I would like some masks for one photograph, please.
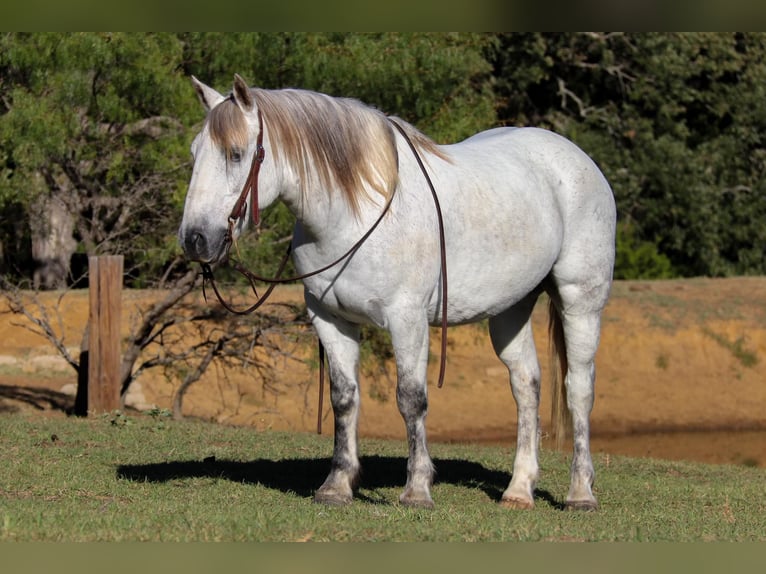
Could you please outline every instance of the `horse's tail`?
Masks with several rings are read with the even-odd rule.
[[[551,410],[552,437],[557,450],[563,450],[567,430],[571,424],[571,415],[568,409],[565,382],[568,366],[563,326],[559,312],[552,299],[549,299],[549,364],[551,376],[552,403]]]

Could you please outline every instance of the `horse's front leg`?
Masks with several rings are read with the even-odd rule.
[[[315,495],[314,502],[336,505],[343,505],[351,502],[360,470],[357,447],[357,433],[359,406],[358,366],[359,352],[359,330],[357,326],[330,315],[306,298],[310,317],[325,348],[329,364],[331,391],[331,399],[334,416],[334,446],[330,473]]]
[[[427,372],[429,337],[427,320],[423,313],[413,312],[399,315],[407,320],[391,325],[391,335],[397,366],[397,404],[406,426],[408,442],[407,482],[404,490],[400,497],[400,503],[408,506],[433,507],[430,489],[433,480],[434,470],[427,446],[425,423],[427,411]]]

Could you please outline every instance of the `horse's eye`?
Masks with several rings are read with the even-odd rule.
[[[234,163],[238,163],[241,161],[242,157],[242,151],[236,148],[234,148],[230,150],[229,155],[229,160],[233,162]]]

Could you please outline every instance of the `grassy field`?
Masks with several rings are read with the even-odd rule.
[[[542,472],[534,511],[510,512],[496,504],[509,479],[513,452],[512,448],[433,444],[431,449],[439,475],[433,489],[436,510],[418,510],[400,507],[396,501],[405,479],[405,443],[374,440],[362,440],[363,484],[354,503],[341,509],[315,505],[310,498],[329,468],[332,440],[329,436],[267,432],[196,422],[172,422],[162,411],[149,415],[128,416],[118,413],[87,419],[0,414],[0,541],[766,541],[766,473],[763,469],[667,462],[598,455],[595,460],[600,511],[593,513],[571,513],[560,508],[568,486],[568,457],[552,452],[542,452]]]

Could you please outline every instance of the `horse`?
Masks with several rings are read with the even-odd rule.
[[[548,293],[553,358],[561,373],[553,395],[558,408],[554,427],[571,421],[573,449],[566,509],[594,510],[599,506],[593,491],[594,473],[590,450],[590,416],[594,401],[595,356],[599,342],[601,314],[609,298],[614,264],[616,212],[612,188],[593,160],[571,141],[550,131],[532,127],[497,127],[454,144],[440,145],[408,123],[354,99],[336,97],[301,89],[269,90],[250,86],[235,74],[232,91],[225,96],[192,76],[192,83],[207,115],[191,146],[193,165],[178,238],[188,260],[212,265],[225,259],[229,248],[266,206],[281,200],[295,217],[291,257],[303,280],[307,313],[327,354],[334,425],[334,446],[328,476],[315,493],[314,502],[340,506],[352,502],[360,473],[358,446],[360,325],[371,324],[389,331],[396,364],[396,402],[406,427],[408,450],[406,482],[398,503],[409,506],[433,508],[431,492],[435,471],[426,440],[429,325],[438,325],[444,312],[449,326],[487,319],[493,349],[507,368],[517,411],[517,443],[510,482],[498,503],[512,509],[533,509],[541,432],[539,418],[541,370],[532,334],[531,313],[540,294]],[[439,213],[428,189],[429,182],[437,192]]]

